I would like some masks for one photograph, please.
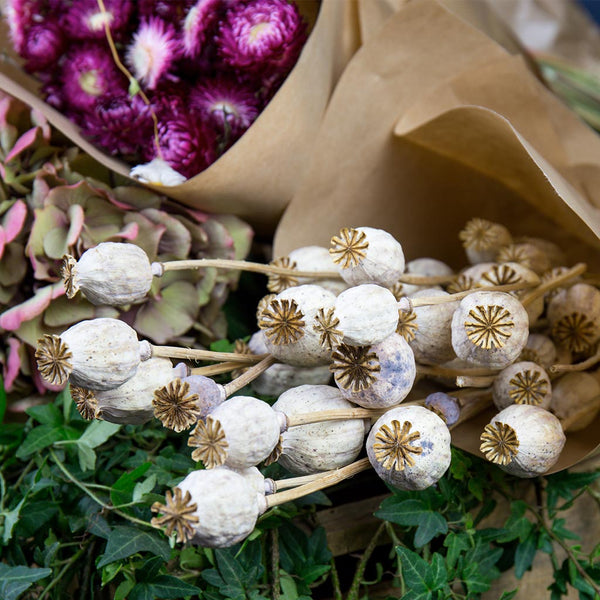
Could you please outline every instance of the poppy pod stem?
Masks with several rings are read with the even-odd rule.
[[[484,388],[488,387],[493,384],[496,376],[456,376],[456,386],[463,388],[467,387]]]
[[[450,377],[465,376],[486,377],[495,375],[500,369],[476,368],[453,368],[436,365],[425,365],[417,364],[417,373],[421,375],[430,376]]]
[[[583,274],[587,269],[587,265],[584,263],[579,263],[567,270],[563,273],[543,283],[533,290],[528,293],[521,299],[521,302],[525,308],[538,298],[554,288],[560,287]]]
[[[273,355],[268,355],[256,364],[248,369],[242,374],[223,386],[227,397],[231,396],[236,392],[240,390],[253,381],[263,373],[270,367],[276,363],[277,359]]]
[[[220,374],[227,373],[240,369],[240,363],[235,361],[229,361],[218,364],[194,368],[190,369],[190,375],[200,375],[204,376],[209,377]]]
[[[169,358],[175,358],[187,360],[229,361],[240,363],[252,364],[260,361],[269,355],[259,355],[219,352],[197,349],[184,348],[167,346],[155,346],[149,344],[151,351],[151,356]]]
[[[600,362],[600,346],[595,354],[587,359],[581,362],[573,364],[555,364],[550,366],[548,370],[550,374],[559,374],[569,372],[585,371],[594,366]]]

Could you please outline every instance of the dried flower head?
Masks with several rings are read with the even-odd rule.
[[[482,280],[493,286],[506,285],[510,285],[518,283],[522,279],[513,268],[505,264],[496,265],[491,269],[483,274]]]
[[[284,299],[281,300],[275,299],[270,302],[269,307],[262,311],[258,324],[270,341],[275,345],[286,345],[296,342],[303,337],[305,324],[304,315],[294,300]]]
[[[93,390],[88,389],[77,386],[71,385],[70,390],[71,396],[81,416],[86,420],[92,420],[98,416],[98,404],[97,399]]]
[[[373,447],[377,461],[387,470],[393,469],[401,472],[406,467],[414,466],[415,462],[411,454],[417,455],[422,453],[422,447],[412,445],[412,442],[420,438],[420,432],[409,433],[413,424],[407,421],[401,424],[398,420],[391,421],[391,428],[386,424],[382,425],[375,435],[376,442]]]
[[[583,314],[578,312],[574,312],[564,316],[555,323],[552,329],[552,336],[555,342],[573,352],[584,352],[590,348],[596,336],[596,325]]]
[[[298,286],[298,279],[296,276],[287,274],[270,274],[268,279],[267,288],[270,292],[278,293],[290,287]],[[289,269],[297,269],[296,263],[286,256],[284,257],[279,257],[270,262],[270,266],[279,267]]]
[[[77,263],[76,259],[72,256],[68,255],[64,255],[62,261],[61,276],[63,280],[67,298],[72,299],[80,289],[74,281],[74,270]]]
[[[399,310],[399,316],[398,325],[395,332],[400,335],[408,342],[414,341],[418,327],[416,320],[416,312],[412,309],[408,311]]]
[[[368,247],[368,243],[366,234],[353,228],[343,228],[337,236],[333,236],[331,240],[330,254],[334,263],[344,269],[357,266],[366,256],[366,251]]]
[[[516,433],[513,428],[506,424],[499,422],[494,423],[486,425],[483,433],[480,438],[482,442],[480,449],[481,451],[489,461],[499,465],[508,465],[518,453],[519,443]]]
[[[510,387],[509,392],[509,397],[514,403],[519,404],[540,405],[543,401],[548,391],[548,383],[537,370],[527,370],[518,372],[509,382]]]
[[[278,295],[271,293],[262,297],[259,301],[257,305],[256,314],[257,321],[261,319],[262,314],[264,310],[268,309],[268,308],[271,303],[276,297]]]
[[[335,316],[333,307],[326,310],[322,308],[320,308],[315,318],[316,323],[313,326],[313,330],[320,334],[320,344],[329,350],[332,350],[343,342],[343,332],[337,328],[339,325],[339,319]]]
[[[497,224],[481,218],[473,218],[467,222],[464,228],[459,234],[459,238],[462,242],[465,248],[472,248],[476,250],[486,250],[495,246],[498,242],[498,237]]]
[[[187,490],[184,497],[180,488],[174,487],[174,497],[169,490],[165,493],[166,504],[162,504],[158,502],[153,503],[151,508],[152,512],[161,513],[165,516],[152,518],[151,523],[153,526],[159,528],[166,527],[166,533],[169,537],[175,529],[177,532],[177,542],[185,542],[191,539],[194,534],[194,529],[193,525],[199,522],[199,518],[195,513],[197,509],[197,503],[191,503],[191,494]]]
[[[283,451],[283,438],[280,434],[279,440],[277,444],[269,456],[265,459],[264,463],[265,467],[278,461]]]
[[[448,293],[454,294],[470,290],[476,287],[475,283],[472,277],[468,276],[469,275],[460,274],[454,281],[449,284],[446,289]]]
[[[205,421],[198,421],[188,440],[188,446],[197,448],[192,453],[192,458],[197,461],[202,461],[207,470],[224,464],[229,446],[223,428],[218,420],[208,416]]]
[[[234,352],[238,354],[252,355],[253,353],[248,343],[241,339],[237,339],[234,344]],[[244,373],[249,369],[250,365],[242,366],[232,371],[231,374],[233,378],[237,378]]]
[[[528,268],[531,268],[531,262],[529,259],[527,249],[523,244],[510,244],[500,249],[497,255],[496,259],[499,263],[514,262],[522,265]]]
[[[62,385],[66,383],[72,370],[72,364],[70,361],[72,354],[66,344],[62,341],[60,337],[55,335],[45,335],[38,340],[35,355],[38,369],[43,378],[53,385]]]
[[[371,346],[352,346],[345,344],[340,344],[332,354],[332,361],[330,368],[339,386],[344,389],[349,389],[354,392],[358,392],[369,388],[376,380],[376,373],[379,373],[381,368],[376,353],[370,351]]]
[[[201,414],[201,410],[199,407],[199,398],[197,394],[191,394],[189,383],[185,382],[178,378],[154,392],[153,404],[155,417],[161,421],[164,426],[177,432],[187,429],[197,422]]]
[[[394,296],[398,301],[405,296],[406,296],[404,285],[400,282],[396,282],[390,289],[390,290]]]
[[[514,324],[510,312],[502,306],[496,305],[490,305],[488,306],[477,306],[469,312],[469,316],[472,320],[464,323],[465,330],[470,341],[475,345],[481,348],[487,349],[500,348],[504,346],[506,340],[510,338]]]

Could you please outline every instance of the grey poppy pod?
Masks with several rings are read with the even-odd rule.
[[[338,321],[337,328],[342,334],[340,341],[350,345],[361,346],[376,344],[394,333],[398,324],[398,302],[391,291],[378,285],[370,284],[364,284],[350,288],[342,293],[336,298],[334,314]]]
[[[530,333],[526,344],[521,353],[519,360],[524,361],[531,361],[536,363],[546,369],[557,362],[557,350],[555,345],[551,339],[545,335],[537,333]]]
[[[564,375],[555,381],[550,409],[560,420],[564,427],[565,431],[578,431],[590,425],[600,410],[600,384],[594,376],[585,372],[573,372]]]
[[[103,242],[85,251],[77,262],[71,257],[64,257],[63,274],[67,295],[70,299],[80,290],[92,304],[118,306],[141,301],[145,298],[152,285],[153,273],[152,267],[147,255],[140,247],[129,243]]]
[[[550,412],[540,407],[522,404],[512,404],[493,417],[482,433],[480,450],[490,462],[495,463],[510,474],[525,478],[538,476],[548,471],[558,460],[566,439],[559,420]]]
[[[512,404],[524,404],[538,406],[545,409],[549,408],[552,395],[552,386],[547,372],[538,364],[528,361],[514,363],[505,368],[496,377],[492,389],[493,400],[497,408],[501,410]]]
[[[406,273],[429,277],[436,276],[452,276],[453,271],[448,265],[441,261],[436,259],[425,257],[412,260],[406,264]],[[422,286],[402,283],[402,293],[407,296],[411,296],[416,292],[422,289],[431,288],[431,286]]]
[[[93,390],[107,390],[122,385],[134,375],[141,361],[150,357],[151,353],[147,342],[139,342],[135,330],[122,321],[110,318],[99,318],[80,322],[63,332],[60,336],[46,335],[38,341],[36,356],[39,371],[44,378],[54,384],[64,384],[68,380],[75,386]]]
[[[472,364],[492,368],[504,368],[516,360],[526,343],[529,334],[527,313],[519,301],[508,293],[476,291],[463,298],[452,319],[452,345],[458,357]]]
[[[572,352],[587,352],[600,338],[600,291],[589,284],[579,283],[569,288],[564,288],[558,291],[552,298],[547,309],[547,315],[551,328],[551,336],[557,345],[565,347]]]
[[[457,357],[452,346],[452,332],[451,328],[453,315],[459,304],[458,301],[426,306],[418,306],[414,308],[416,330],[414,332],[414,339],[408,342],[414,353],[417,362],[427,364],[441,364]],[[413,298],[417,299],[421,297],[437,297],[450,296],[446,291],[433,289],[425,289],[414,293]]]
[[[309,367],[328,364],[330,360],[331,347],[323,343],[323,329],[330,331],[332,336],[338,336],[333,311],[336,299],[334,294],[316,285],[303,285],[286,289],[269,302],[260,315],[258,324],[265,335],[265,343],[270,353],[282,362],[296,366]]]
[[[296,268],[300,271],[333,272],[337,270],[328,249],[320,246],[306,246],[291,251],[288,255],[289,259],[296,264]],[[299,278],[297,285],[311,284],[318,285],[337,295],[349,287],[348,283],[342,280],[336,279],[325,279],[320,277],[315,279]]]
[[[553,262],[548,254],[539,246],[530,242],[521,242],[508,245],[500,249],[496,258],[497,262],[502,263],[518,263],[540,275],[553,267]]]
[[[365,408],[382,408],[392,406],[403,401],[412,388],[416,375],[416,368],[413,351],[403,337],[394,333],[378,344],[360,347],[341,345],[333,352],[331,368],[336,384],[346,399]]]
[[[282,452],[277,461],[292,473],[301,474],[309,474],[336,469],[351,463],[359,454],[363,446],[365,431],[364,421],[360,419],[347,419],[292,426],[282,433]],[[311,412],[355,408],[352,404],[343,398],[341,393],[337,388],[323,385],[303,385],[284,392],[273,406],[274,409],[283,413],[290,417]]]
[[[201,460],[208,469],[223,465],[237,469],[243,469],[257,464],[268,458],[279,442],[280,433],[285,424],[285,416],[277,413],[265,402],[249,396],[234,396],[214,409],[207,417],[205,421],[199,421],[189,437],[188,445],[196,448],[191,455],[194,460]]]
[[[266,508],[266,501],[257,492],[255,487],[240,474],[225,468],[219,468],[210,470],[193,471],[177,486],[184,496],[189,491],[190,499],[188,506],[196,504],[195,510],[188,514],[197,518],[197,522],[192,524],[192,533],[190,541],[194,544],[214,548],[222,548],[231,546],[243,540],[253,531],[258,517]]]
[[[425,400],[425,406],[437,414],[445,423],[447,427],[450,427],[458,422],[461,410],[460,405],[457,399],[443,392],[435,392],[428,395]]]
[[[277,397],[288,389],[304,384],[325,385],[331,380],[331,373],[328,365],[312,367],[298,367],[283,363],[279,363],[272,366],[250,383],[251,388],[258,394]],[[264,333],[260,331],[252,335],[248,343],[250,350],[255,354],[267,353],[268,349],[264,341]]]
[[[199,411],[198,418],[204,418],[225,401],[227,397],[224,386],[215,382],[213,379],[200,375],[189,375],[182,378],[182,383],[189,385],[189,393],[197,396],[196,404]]]
[[[500,224],[496,223],[480,218],[474,218],[467,222],[464,228],[459,234],[459,238],[462,242],[468,259],[471,264],[475,264],[494,261],[499,250],[512,242],[512,237],[507,228]]]
[[[393,236],[384,230],[368,227],[343,228],[340,233],[332,238],[329,252],[343,279],[351,285],[370,283],[378,284],[385,287],[392,287],[398,280],[404,271],[405,267],[405,260],[401,245]]]
[[[401,406],[388,411],[375,422],[367,438],[366,447],[369,461],[379,476],[387,483],[394,487],[405,490],[422,490],[436,483],[443,475],[450,465],[451,459],[450,432],[442,419],[429,409],[419,406]]]

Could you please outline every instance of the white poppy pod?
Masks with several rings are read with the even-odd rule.
[[[256,491],[260,495],[264,495],[266,492],[266,487],[271,488],[271,486],[266,486],[264,475],[259,470],[257,467],[254,466],[243,469],[229,469],[242,476]],[[218,468],[225,469],[229,467],[224,466]]]
[[[453,270],[445,263],[436,259],[425,257],[412,260],[406,264],[406,273],[428,277],[439,276],[452,276]],[[416,292],[423,289],[431,288],[433,286],[423,286],[401,283],[401,292],[405,295],[410,297]]]
[[[167,162],[160,158],[156,158],[147,163],[134,166],[129,173],[132,178],[144,183],[149,183],[154,185],[175,186],[181,184],[186,181],[186,177],[174,170]]]
[[[346,399],[365,408],[382,408],[392,406],[403,401],[412,388],[416,375],[416,368],[413,351],[403,337],[394,333],[378,344],[358,347],[345,345],[339,346],[333,354],[331,368],[336,384]]]
[[[493,368],[504,368],[516,360],[526,343],[529,334],[527,312],[516,298],[503,292],[494,292],[476,291],[463,298],[452,319],[452,345],[458,357],[475,365]]]
[[[296,264],[296,268],[300,271],[329,272],[335,272],[337,269],[327,248],[319,246],[306,246],[293,250],[288,254],[289,260]],[[348,283],[343,280],[335,279],[325,279],[320,277],[315,279],[303,278],[298,278],[298,285],[311,284],[318,285],[337,295],[349,287]]]
[[[549,408],[552,395],[552,386],[547,372],[539,365],[533,362],[523,361],[514,363],[505,368],[496,376],[492,389],[493,400],[497,408],[501,410],[512,404],[524,404],[538,406],[545,409]]]
[[[418,306],[414,308],[416,330],[414,332],[414,339],[410,340],[409,344],[413,351],[417,362],[427,364],[440,364],[455,359],[456,355],[452,346],[452,334],[451,327],[453,315],[459,304],[458,301],[426,306]],[[423,297],[437,297],[450,296],[446,291],[434,289],[425,289],[414,293],[413,298],[417,299]]]
[[[524,478],[535,477],[548,471],[558,460],[566,440],[559,419],[548,411],[536,406],[521,404],[512,404],[493,417],[481,436],[482,443],[480,449],[487,459],[509,473]]]
[[[405,271],[405,259],[401,245],[393,236],[384,230],[368,227],[357,228],[343,228],[340,233],[332,238],[329,252],[343,279],[352,286],[367,283],[372,283],[391,288]]]
[[[333,332],[337,332],[333,318],[333,309],[336,299],[334,294],[316,285],[302,285],[284,290],[271,300],[261,312],[258,323],[265,336],[265,342],[269,352],[282,362],[296,366],[309,367],[327,364],[330,359],[331,347],[322,344],[322,331],[319,318],[330,319],[329,324]]]
[[[257,492],[255,487],[240,474],[225,468],[215,468],[217,469],[192,471],[178,486],[184,496],[188,491],[191,497],[189,505],[195,504],[196,508],[190,515],[197,518],[197,522],[191,524],[193,529],[190,541],[194,544],[214,548],[222,548],[231,546],[243,540],[253,531],[258,517],[266,508],[266,501]]]
[[[342,467],[353,462],[362,449],[364,438],[364,421],[360,419],[348,419],[293,426],[282,433],[282,452],[277,461],[292,473],[301,474],[308,474],[326,471]],[[324,385],[303,385],[286,391],[272,407],[290,417],[318,411],[355,408],[352,404],[343,398],[341,393],[337,388]]]
[[[223,465],[237,469],[243,469],[257,464],[268,458],[278,443],[281,430],[285,425],[285,418],[272,409],[267,403],[252,397],[244,396],[234,396],[214,409],[204,421],[199,421],[189,438],[188,445],[196,448],[192,454],[192,458],[202,461],[207,468]]]
[[[79,289],[92,304],[118,306],[138,302],[144,299],[151,287],[153,278],[152,266],[145,251],[134,244],[126,243],[104,242],[85,251],[76,263],[73,258],[67,258],[64,268],[65,284],[68,298],[72,298]]]
[[[350,288],[339,295],[335,301],[335,316],[339,321],[336,328],[341,331],[344,343],[359,346],[366,346],[380,342],[395,332],[398,322],[398,302],[391,291],[378,285],[370,284],[363,284]]]
[[[508,245],[500,249],[495,259],[500,263],[518,263],[540,275],[552,268],[554,265],[550,256],[540,245],[529,242],[521,242]],[[556,256],[556,252],[549,246],[546,248]],[[553,245],[549,241],[547,244]],[[560,265],[565,263],[556,263]]]
[[[495,261],[498,250],[512,242],[512,237],[507,228],[500,224],[496,223],[480,218],[474,218],[467,222],[464,228],[459,234],[459,238],[462,242],[468,259],[471,264],[476,264],[486,262]]]
[[[330,381],[331,373],[328,365],[312,367],[297,367],[283,363],[278,363],[273,365],[250,383],[251,388],[258,394],[277,397],[289,389],[305,384],[324,385]],[[264,333],[260,331],[252,335],[248,343],[250,350],[255,354],[263,354],[269,351],[264,341]]]
[[[600,409],[600,384],[594,376],[585,372],[572,372],[564,375],[554,382],[554,386],[550,409],[566,426],[565,431],[579,431],[592,423]]]
[[[546,369],[557,362],[557,350],[555,345],[551,339],[545,335],[537,333],[530,333],[526,344],[519,358],[522,361],[530,361],[538,364]]]
[[[552,298],[548,306],[547,315],[551,328],[551,336],[557,345],[565,347],[572,352],[586,352],[600,339],[600,291],[591,285],[583,283],[578,283],[569,288],[560,289]]]
[[[64,384],[69,380],[73,385],[93,390],[105,390],[117,387],[123,384],[134,375],[141,361],[151,357],[150,348],[147,342],[139,342],[135,330],[122,321],[110,318],[98,318],[80,322],[68,329],[59,336],[47,335],[39,340],[36,356],[39,371],[45,379],[54,384]]]
[[[369,461],[379,476],[387,483],[394,487],[405,490],[422,490],[436,483],[443,475],[450,465],[451,459],[450,432],[442,419],[429,409],[419,406],[401,406],[388,411],[375,422],[369,434],[366,445]]]

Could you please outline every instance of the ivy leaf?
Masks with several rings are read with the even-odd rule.
[[[327,548],[326,534],[324,528],[318,528],[309,536],[299,529],[289,523],[285,523],[279,530],[280,554],[281,567],[287,572],[298,576],[300,580],[298,584],[300,593],[309,593],[307,586],[315,581],[330,569],[331,554]]]
[[[69,427],[50,425],[41,425],[32,429],[23,441],[16,453],[17,458],[26,458],[38,451],[48,447],[58,441],[75,439],[80,434],[74,429]]]
[[[146,462],[130,472],[127,472],[120,476],[111,488],[111,501],[115,506],[128,503],[132,500],[132,496],[137,480],[141,478],[148,470],[152,466],[152,462]]]
[[[466,533],[461,533],[449,532],[444,542],[444,546],[448,548],[446,558],[446,567],[452,572],[461,553],[469,549],[471,546],[469,539]]]
[[[500,597],[499,600],[512,600],[516,595],[518,591],[518,588],[515,589],[510,591],[504,591]]]
[[[580,489],[589,485],[600,478],[600,471],[589,473],[570,473],[565,471],[546,477],[547,483],[546,489],[547,497],[547,506],[550,513],[553,514],[557,506],[559,497],[565,499],[568,503],[573,500],[575,495]]]
[[[432,592],[429,587],[426,580],[426,575],[430,568],[429,564],[417,554],[406,548],[401,546],[397,546],[396,551],[401,564],[403,578],[408,591],[403,597],[404,600],[430,600],[432,597]]]
[[[20,511],[26,499],[24,496],[14,509],[8,512],[4,513],[4,518],[2,526],[2,541],[5,546],[12,537],[13,529],[17,522],[19,518]],[[0,598],[2,597],[0,594]]]
[[[579,540],[580,536],[569,530],[565,528],[565,519],[555,519],[552,524],[551,531],[558,537],[564,539]]]
[[[132,589],[128,596],[129,600],[153,600],[157,598],[164,599],[178,599],[187,596],[197,596],[201,594],[202,590],[175,577],[167,575],[162,575],[149,582],[145,582],[137,583]]]
[[[531,567],[537,548],[537,534],[534,530],[528,537],[517,546],[515,554],[515,575],[517,579],[521,579],[525,572]]]
[[[30,568],[23,566],[9,566],[0,562],[0,597],[4,600],[15,600],[23,592],[29,588],[31,584],[52,574],[51,568]]]
[[[379,510],[375,512],[375,516],[381,519],[402,525],[409,526],[418,526],[414,536],[414,546],[421,547],[438,535],[448,533],[448,523],[440,513],[429,510],[427,506],[422,501],[414,499],[400,501],[394,496],[384,500]]]
[[[110,563],[142,551],[146,551],[162,557],[165,561],[169,559],[171,552],[168,542],[157,535],[149,532],[126,526],[119,526],[112,531],[109,536],[104,554],[97,565],[98,569]]]
[[[144,496],[152,492],[156,484],[156,475],[152,475],[145,480],[146,481],[136,483],[133,491],[132,498],[132,502],[140,502]]]
[[[96,458],[96,453],[91,447],[84,443],[78,441],[77,445],[78,457],[79,465],[82,472],[95,470]]]
[[[86,429],[77,442],[84,444],[93,449],[103,444],[123,426],[116,424],[106,421],[93,421]]]
[[[506,543],[518,539],[522,542],[528,537],[534,525],[525,517],[528,506],[524,501],[519,500],[511,502],[511,513],[504,526],[505,533],[499,536],[496,541],[499,543]]]
[[[58,426],[64,423],[63,416],[55,404],[45,404],[31,407],[25,410],[26,413],[41,424]]]

